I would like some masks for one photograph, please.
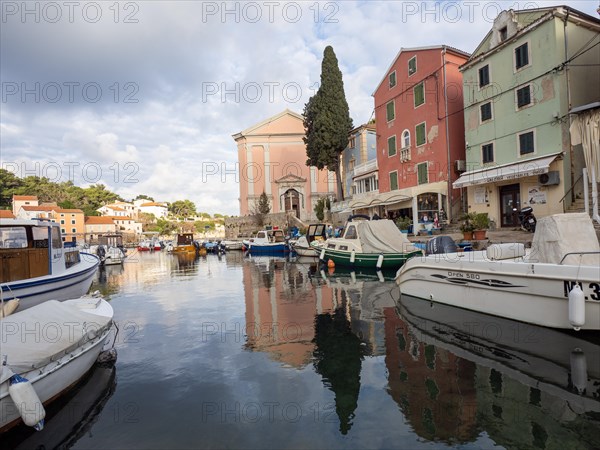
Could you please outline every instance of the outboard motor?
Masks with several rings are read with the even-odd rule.
[[[458,247],[454,240],[449,236],[438,236],[431,239],[426,243],[426,255],[437,254],[454,253],[458,251]]]
[[[531,232],[535,232],[536,226],[537,221],[533,213],[533,209],[530,207],[526,207],[518,211],[518,218],[521,228],[525,231]],[[513,211],[517,211],[517,209],[513,207]]]

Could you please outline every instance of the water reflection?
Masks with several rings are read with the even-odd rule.
[[[46,408],[45,428],[38,432],[29,427],[21,425],[2,436],[2,448],[22,449],[67,448],[71,447],[80,437],[89,432],[108,401],[115,391],[116,387],[116,371],[114,366],[109,367],[96,365],[72,391]]]
[[[387,354],[386,365],[390,373],[390,393],[418,434],[424,438],[452,443],[473,441],[479,431],[484,430],[498,444],[513,448],[600,448],[600,353],[598,345],[571,334],[503,319],[403,296],[397,309],[385,310]]]

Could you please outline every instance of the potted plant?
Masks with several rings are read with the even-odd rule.
[[[396,224],[402,233],[408,234],[408,232],[409,228],[412,223],[412,222],[410,218],[406,216],[405,218],[404,216],[396,219]]]
[[[486,231],[490,226],[490,220],[487,213],[476,213],[471,221],[474,227],[474,240],[481,240],[486,239]]]
[[[462,223],[460,229],[463,233],[463,240],[473,240],[473,233],[475,228],[473,224],[473,220],[475,215],[474,213],[466,213],[461,217]]]

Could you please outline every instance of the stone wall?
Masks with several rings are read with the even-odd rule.
[[[266,215],[262,225],[260,225],[256,217],[252,216],[233,217],[225,219],[225,239],[235,239],[239,237],[251,237],[258,231],[265,228],[266,226],[277,227],[286,230],[288,226],[288,222],[286,213],[276,213]]]

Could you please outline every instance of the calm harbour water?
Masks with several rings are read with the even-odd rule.
[[[120,330],[115,342],[119,357],[114,368],[96,367],[76,390],[48,409],[46,428],[38,434],[21,427],[2,437],[2,448],[51,448],[58,446],[77,448],[396,448],[407,449],[441,447],[478,448],[600,448],[600,347],[581,337],[401,297],[394,281],[381,282],[374,276],[318,273],[310,261],[244,257],[235,251],[219,258],[213,254],[195,259],[158,252],[151,254],[132,253],[125,264],[101,269],[91,289],[98,289],[111,301]]]

